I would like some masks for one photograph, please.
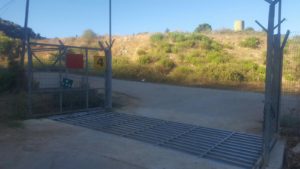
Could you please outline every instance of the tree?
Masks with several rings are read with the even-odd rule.
[[[165,31],[165,33],[170,33],[170,29],[168,27]]]
[[[251,27],[248,27],[244,30],[250,32],[254,32],[255,30],[255,29]]]
[[[97,38],[97,34],[92,30],[91,29],[87,29],[87,31],[86,29],[82,35],[82,38],[88,41],[90,41],[96,38]]]
[[[195,32],[199,33],[202,32],[208,32],[212,31],[212,26],[206,23],[202,24],[200,24],[195,30]]]

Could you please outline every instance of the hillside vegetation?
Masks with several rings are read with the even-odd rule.
[[[116,43],[113,48],[113,74],[115,78],[143,81],[166,83],[195,86],[224,87],[232,87],[256,89],[262,90],[265,77],[266,43],[266,35],[262,33],[250,31],[242,32],[221,31],[217,32],[188,33],[186,32],[171,32],[150,34],[146,33],[142,34],[127,36],[115,36]],[[300,49],[299,42],[294,39],[289,41],[288,47],[286,51],[285,61],[284,82],[290,83],[295,82],[299,82],[299,63],[300,53],[294,49]],[[79,38],[69,38],[63,39],[64,43],[70,45],[89,46],[98,47],[97,41],[99,37],[83,37]],[[42,42],[56,43],[58,39],[44,40]],[[100,37],[102,41],[107,40],[107,37]]]
[[[23,39],[24,37],[24,28],[21,26],[17,24],[10,21],[6,20],[0,18],[0,32],[2,32],[6,34],[8,36],[12,38]],[[39,35],[41,34],[37,34],[30,28],[28,28],[29,34],[30,37],[34,39],[41,39],[44,38]]]

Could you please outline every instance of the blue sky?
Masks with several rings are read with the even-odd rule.
[[[241,19],[245,20],[247,27],[259,28],[254,22],[256,19],[265,25],[267,22],[268,6],[264,0],[113,0],[113,34],[123,35],[144,32],[156,32],[165,31],[166,27],[171,30],[186,31],[193,31],[198,24],[203,23],[208,23],[212,25],[213,29],[232,28],[234,20]],[[48,37],[65,37],[81,35],[84,30],[89,28],[100,34],[108,34],[108,0],[31,0],[29,26],[42,35]],[[23,25],[24,21],[25,5],[25,0],[4,0],[0,0],[0,17],[17,23]],[[293,32],[300,33],[300,13],[299,15],[300,4],[300,0],[283,0],[283,16],[287,18],[287,22],[283,26],[283,30],[289,29]],[[2,6],[10,1],[13,1],[7,6]]]

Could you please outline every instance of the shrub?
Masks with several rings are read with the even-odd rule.
[[[172,53],[172,47],[174,46],[168,43],[163,43],[163,45],[162,43],[160,47],[162,51],[163,52],[168,53]]]
[[[137,52],[138,56],[146,55],[147,53],[145,50],[141,49],[140,48]]]
[[[0,93],[6,91],[11,90],[14,86],[15,88],[16,82],[16,74],[13,72],[11,72],[7,70],[1,70],[0,73],[0,85],[1,83],[0,89]]]
[[[194,72],[195,73],[193,69],[189,66],[179,66],[175,68],[174,68],[170,74],[168,76],[168,81],[169,81],[176,84],[188,84],[190,82],[191,76],[194,76]]]
[[[234,71],[230,73],[230,77],[229,80],[237,82],[240,82],[245,81],[245,77],[243,73],[238,71]]]
[[[260,47],[261,42],[259,38],[254,37],[250,37],[246,39],[241,42],[240,41],[240,46],[247,48],[250,48],[255,49]]]
[[[138,63],[142,65],[150,64],[155,62],[159,60],[158,57],[153,57],[149,55],[142,55],[144,56],[140,56],[138,59]]]
[[[255,32],[255,29],[251,27],[248,27],[244,30],[247,32]]]
[[[186,35],[186,33],[178,32],[171,32],[173,33],[169,33],[169,36],[173,42],[182,42],[187,40]]]
[[[121,56],[123,57],[119,56],[117,57],[113,57],[112,63],[114,64],[112,65],[129,65],[130,63],[130,59],[127,57]]]
[[[212,29],[211,25],[210,25],[206,23],[202,24],[200,24],[195,30],[195,32],[199,32],[197,33],[202,32],[208,32],[212,31]]]
[[[84,31],[82,35],[82,38],[89,40],[91,40],[95,38],[97,38],[97,34],[92,30],[90,29],[88,29]]]
[[[208,62],[213,63],[219,64],[220,63],[225,63],[230,61],[230,59],[228,55],[229,54],[227,54],[223,52],[214,51],[210,51],[210,53],[209,51],[206,57],[208,61]]]
[[[165,36],[165,35],[161,33],[158,33],[154,34],[150,37],[151,41],[155,43],[160,41],[164,40]]]
[[[8,52],[12,50],[15,45],[16,47],[16,42],[10,38],[1,33],[0,34],[0,57],[3,57],[8,55],[10,53]]]
[[[176,65],[174,61],[172,59],[168,58],[162,58],[159,62],[165,69],[169,70],[173,69]]]

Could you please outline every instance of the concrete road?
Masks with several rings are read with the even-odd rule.
[[[113,91],[124,96],[128,97],[124,108],[116,110],[120,112],[145,116],[155,118],[192,124],[208,127],[221,129],[258,134],[262,133],[263,107],[264,95],[259,93],[236,91],[194,88],[157,84],[129,81],[117,80],[113,80]],[[36,73],[34,78],[40,81],[40,87],[57,87],[59,84],[59,76],[55,73]],[[287,112],[297,106],[300,108],[300,99],[295,97],[287,96],[283,98],[283,112]],[[104,88],[104,79],[90,76],[89,80],[91,87]],[[68,75],[74,82],[75,86],[81,83],[82,78],[76,75]]]
[[[30,120],[24,122],[24,128],[14,129],[0,128],[0,169],[238,169],[238,168],[193,156],[179,152],[124,138],[113,135],[103,133],[84,128],[68,125],[48,120]]]
[[[24,128],[14,129],[0,127],[0,169],[99,169],[97,168],[106,169],[235,169],[235,167],[175,151],[132,140],[79,127],[74,126],[43,119],[45,120],[30,120],[24,122]],[[126,105],[117,111],[145,116],[215,128],[261,134],[261,127],[263,104],[263,94],[254,93],[216,90],[196,88],[190,88],[155,84],[125,81],[119,80],[113,80],[113,87],[114,92],[124,96]],[[103,79],[92,77],[90,79],[91,84],[98,87],[103,87]],[[288,97],[289,106],[284,108],[285,109],[298,104],[293,97]],[[57,85],[55,81],[47,80],[40,85]],[[57,78],[55,74],[45,74],[49,77]]]

